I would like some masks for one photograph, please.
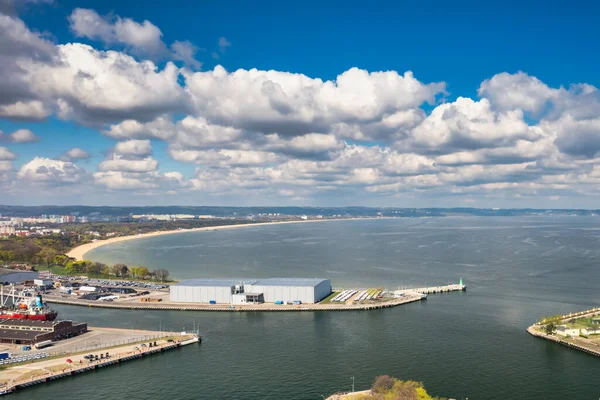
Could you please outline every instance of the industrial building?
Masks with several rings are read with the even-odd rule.
[[[72,337],[87,332],[87,324],[83,323],[74,323],[68,320],[58,321],[47,321],[23,319],[0,319],[0,343],[4,343],[30,345],[48,340],[54,341]]]
[[[180,282],[170,287],[170,300],[174,302],[225,304],[240,304],[288,302],[316,303],[328,296],[332,291],[330,279],[304,278],[269,278],[267,279],[193,279]]]

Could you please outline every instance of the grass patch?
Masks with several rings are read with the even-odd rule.
[[[340,291],[335,291],[326,298],[320,301],[320,304],[331,303],[331,300],[336,296],[342,292]]]

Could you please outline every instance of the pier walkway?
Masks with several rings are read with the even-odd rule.
[[[11,367],[8,369],[23,369],[23,375],[31,374],[30,370],[41,371],[44,373],[26,377],[21,379],[17,378],[10,381],[4,384],[0,384],[0,395],[11,393],[17,390],[28,387],[66,377],[75,375],[132,360],[148,356],[153,354],[176,349],[183,346],[195,343],[199,343],[200,339],[196,334],[188,334],[175,341],[163,341],[154,347],[139,347],[130,345],[119,348],[98,349],[91,353],[103,353],[108,350],[110,351],[110,358],[106,358],[94,361],[83,360],[84,354],[70,355],[51,360],[46,360],[34,363]]]
[[[394,291],[397,293],[403,293],[412,292],[424,294],[430,294],[451,292],[460,291],[466,291],[466,285],[462,284],[449,284],[451,285],[429,287],[415,288],[406,289]]]

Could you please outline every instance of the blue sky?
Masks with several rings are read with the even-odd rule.
[[[2,43],[12,43],[0,57],[36,71],[36,78],[15,79],[15,95],[0,101],[0,107],[36,100],[43,110],[15,116],[14,107],[0,115],[1,145],[13,155],[2,157],[6,202],[20,204],[24,188],[37,187],[41,197],[29,200],[33,203],[203,204],[384,205],[416,206],[429,205],[593,207],[596,201],[596,154],[600,149],[600,97],[599,93],[597,2],[459,2],[309,1],[295,3],[273,1],[168,3],[150,0],[141,7],[139,1],[16,1],[16,7],[6,10]],[[345,90],[313,89],[318,79],[342,86],[338,77],[353,68],[369,73],[388,72],[404,78],[383,88],[371,74],[363,83],[358,75],[349,76]],[[108,53],[130,57],[132,64],[113,63],[114,75],[100,76]],[[155,64],[159,78],[142,75],[149,81],[136,82],[137,67],[148,59]],[[6,136],[20,129],[31,130],[40,140],[17,142]],[[146,151],[117,153],[117,143],[133,140]],[[196,53],[186,58],[175,51],[174,41],[186,41]],[[32,37],[14,37],[7,33],[21,23]],[[126,120],[140,124],[135,132],[116,133]],[[164,73],[170,64],[177,67],[177,89]],[[217,64],[225,68],[229,83],[210,74]],[[73,147],[88,154],[72,157],[65,155]],[[289,76],[307,78],[298,89]],[[232,74],[237,70],[259,70],[243,77]],[[17,76],[8,66],[0,79]],[[75,88],[81,75],[89,78],[88,84]],[[161,134],[149,131],[162,120]],[[192,78],[203,84],[192,88]],[[40,53],[53,62],[38,60]],[[95,53],[88,60],[82,51]],[[141,85],[126,86],[126,79]],[[121,79],[119,88],[109,86]],[[283,110],[274,103],[284,101]]]

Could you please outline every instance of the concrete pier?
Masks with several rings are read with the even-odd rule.
[[[54,361],[65,367],[57,371],[47,373],[24,379],[16,379],[0,387],[0,395],[14,392],[17,390],[66,377],[75,375],[147,356],[157,353],[176,349],[183,346],[200,342],[199,336],[195,334],[188,334],[179,340],[160,344],[155,347],[142,347],[136,350],[118,353],[119,349],[110,348],[111,357],[89,362],[79,363],[74,362],[67,364],[66,360],[72,358],[80,358],[81,355],[72,355],[63,357]],[[106,350],[98,349],[91,353],[103,352]],[[43,360],[46,364],[55,360],[49,361]]]
[[[236,305],[218,304],[214,305],[206,304],[180,303],[169,302],[151,303],[140,303],[96,302],[74,299],[65,299],[54,297],[46,296],[46,301],[50,303],[92,307],[120,309],[141,310],[156,310],[165,311],[169,310],[186,311],[233,312],[294,312],[329,311],[349,311],[383,309],[421,300],[426,297],[424,294],[413,291],[408,292],[402,297],[380,302],[365,304],[343,304],[329,303],[325,304],[279,305],[265,303],[254,305]]]
[[[460,291],[466,291],[466,285],[462,284],[449,284],[451,285],[428,287],[414,288],[395,291],[398,292],[404,292],[402,293],[410,292],[414,292],[424,294],[430,294],[451,292]]]

